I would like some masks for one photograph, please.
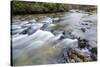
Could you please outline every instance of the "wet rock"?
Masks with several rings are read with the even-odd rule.
[[[89,24],[84,24],[87,25]]]
[[[63,50],[63,54],[65,59],[66,59],[66,62],[69,63],[71,62],[71,56],[70,58],[71,53],[70,52],[70,48],[67,48]]]
[[[72,58],[70,62],[72,63],[75,63],[75,60],[73,59]]]
[[[92,21],[90,20],[84,20],[84,22],[87,22],[92,23]]]
[[[65,32],[65,31],[61,34],[63,34],[65,38],[76,39],[76,37],[69,31]]]
[[[79,10],[75,10],[73,9],[68,12],[72,13],[79,12]]]
[[[28,32],[29,31],[25,30],[20,33],[21,34],[27,34]]]
[[[22,25],[21,27],[23,28],[27,28],[31,26],[31,24],[27,23],[29,24]]]
[[[67,33],[64,31],[61,33],[64,35]]]
[[[95,54],[97,54],[97,47],[93,47],[90,51]]]
[[[58,23],[62,21],[63,20],[65,19],[62,18],[53,18],[53,23]]]
[[[70,63],[71,61],[71,60],[68,53],[71,52],[69,50],[71,49],[65,48],[61,51],[63,52],[57,57],[57,62],[62,63],[67,63],[65,62]]]
[[[20,33],[21,34],[26,34],[30,35],[34,33],[37,29],[33,29],[31,26],[29,27]]]
[[[28,21],[22,21],[20,25],[21,26],[22,26],[29,23]]]
[[[92,15],[92,13],[88,12],[88,15]]]
[[[48,23],[45,23],[41,28],[41,30],[43,30],[47,28],[48,27]]]
[[[90,49],[91,55],[91,57],[93,61],[97,61],[97,47],[92,47],[94,48]]]
[[[20,28],[22,29],[18,29],[12,30],[12,34],[15,35],[15,34],[19,34],[28,28]]]
[[[32,20],[30,20],[29,23],[31,23],[38,22],[34,19]]]
[[[17,25],[12,25],[12,30],[21,29],[21,26]]]
[[[90,42],[88,40],[84,39],[82,39],[78,38],[78,44],[79,48],[83,48],[87,47],[85,48],[90,47],[88,42]]]
[[[86,32],[85,28],[81,28],[82,32]]]
[[[52,28],[56,25],[55,24],[51,24],[45,23],[41,28],[41,29],[46,31],[50,31],[55,30]],[[52,33],[53,33],[53,32],[52,31]]]
[[[72,53],[71,58],[75,60],[75,62],[83,62],[83,60],[76,55],[74,53],[73,55]]]
[[[46,17],[40,20],[41,23],[46,23],[50,24],[54,22],[53,21],[52,18],[48,17]]]
[[[11,23],[15,24],[22,21],[19,21],[21,20],[15,19],[11,21],[13,22]]]
[[[87,27],[87,29],[92,29],[89,27]]]
[[[77,48],[75,49],[73,49],[72,48],[71,53],[70,57],[76,61],[74,62],[82,62],[85,61],[83,62],[92,61],[92,59],[90,55],[91,54],[87,54],[81,50]]]
[[[67,60],[62,52],[60,55],[56,57],[56,62],[61,63],[66,63],[67,61]]]
[[[80,23],[83,25],[89,25],[86,23]]]
[[[83,48],[85,49],[81,49],[81,52],[88,56],[92,55],[91,54],[91,53],[88,48]]]
[[[92,61],[92,59],[89,55],[87,58],[86,56],[83,60],[84,62],[88,62]]]
[[[72,39],[67,38],[63,39],[60,43],[61,44],[63,48],[73,48],[78,47],[78,40],[76,39]]]
[[[57,22],[61,19],[59,18],[53,18],[54,23],[55,22]]]
[[[55,35],[61,34],[60,33],[60,32],[52,29],[49,31],[51,32]]]
[[[97,61],[97,55],[95,54],[91,54],[92,61]]]
[[[31,28],[32,27],[28,27],[28,28],[21,32],[20,34],[28,34],[28,32]]]
[[[63,35],[58,39],[61,40],[65,38],[65,37]]]

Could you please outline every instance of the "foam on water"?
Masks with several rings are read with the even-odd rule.
[[[33,23],[26,22],[28,21],[23,21],[22,23],[13,25],[13,29],[17,29],[12,31],[13,32],[17,33],[15,34],[14,34],[12,39],[13,47],[13,53],[14,57],[13,57],[16,62],[15,61],[16,65],[34,64],[38,64],[51,63],[56,60],[53,59],[53,58],[59,55],[61,52],[63,48],[74,48],[78,47],[78,41],[77,39],[73,39],[67,38],[60,39],[63,35],[60,30],[59,32],[58,30],[59,33],[56,35],[55,36],[52,32],[48,31],[50,29],[56,25],[56,22],[54,25],[53,23],[53,19],[49,17],[44,17],[46,18],[41,19],[37,24],[35,20],[31,21]],[[84,13],[86,12],[71,10],[73,11],[67,12],[67,15],[66,13],[64,18],[63,16],[63,20],[58,24],[69,24],[69,26],[72,26],[71,32],[73,36],[84,38],[88,40],[88,38],[90,42],[89,43],[94,46],[95,44],[96,46],[96,37],[97,31],[96,24],[97,18],[96,14],[88,15],[88,13]],[[25,34],[20,34],[20,32],[24,31],[22,30],[27,30],[28,27],[30,27],[32,28],[27,31],[31,31],[35,30],[31,35]],[[81,52],[86,53],[88,56],[89,52],[87,49],[84,49],[79,52]],[[85,32],[82,32],[81,28],[85,28]],[[45,31],[45,29],[41,29],[41,26],[42,28],[44,24],[44,28],[46,28],[47,31]],[[58,20],[60,18],[55,18],[54,20]],[[85,24],[89,24],[87,25],[82,25],[82,23]],[[88,27],[91,29],[86,29]],[[21,27],[24,26],[25,28]],[[44,23],[39,23],[42,22]],[[56,63],[55,61],[54,63]],[[20,64],[21,63],[23,64]]]

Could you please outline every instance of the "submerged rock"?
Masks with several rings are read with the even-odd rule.
[[[78,38],[78,44],[79,48],[86,48],[91,47],[89,45],[89,41],[85,39],[82,39]]]
[[[57,22],[61,19],[59,18],[53,18],[54,23],[55,22]]]
[[[95,47],[90,50],[90,51],[95,54],[97,54],[97,47]]]
[[[82,32],[86,32],[85,28],[81,28]]]
[[[28,21],[22,21],[20,24],[20,26],[22,26],[29,23]]]
[[[33,19],[28,22],[31,23],[38,22],[34,19]]]
[[[90,55],[90,54],[85,53],[84,51],[77,48],[75,49],[71,49],[71,55],[70,53],[71,59],[74,59],[76,63],[77,62],[82,62],[85,61],[83,62],[92,61],[92,59]]]
[[[72,39],[66,38],[62,40],[60,44],[64,47],[67,48],[73,48],[78,47],[78,40],[76,39]]]
[[[17,25],[12,25],[12,30],[21,29],[21,26]]]
[[[21,34],[26,34],[30,35],[34,33],[37,29],[33,29],[31,26],[29,27],[20,33]]]
[[[53,18],[53,23],[55,23],[55,24],[60,22],[64,20],[64,19],[60,17],[61,18]]]
[[[53,21],[50,17],[46,17],[40,20],[41,23],[46,23],[51,24]]]

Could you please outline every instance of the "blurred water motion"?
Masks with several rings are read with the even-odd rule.
[[[58,17],[54,18],[49,16],[49,18],[47,15],[41,19],[37,19],[40,21],[36,21],[35,19],[29,20],[20,21],[22,20],[20,18],[19,21],[15,22],[12,23],[12,32],[11,30],[12,36],[12,43],[13,51],[12,49],[13,55],[13,64],[16,65],[29,65],[46,64],[63,63],[75,62],[79,62],[86,61],[83,59],[79,59],[78,57],[84,57],[82,58],[89,56],[87,57],[91,58],[90,55],[92,55],[94,56],[94,53],[92,54],[92,48],[98,47],[97,46],[97,14],[92,12],[90,16],[87,12],[82,11],[78,11],[78,12],[74,10],[75,11],[71,10],[73,11],[68,12],[63,15],[63,17]],[[72,51],[76,51],[77,56],[76,55],[72,55],[75,57],[70,57],[72,56],[70,53],[70,52],[75,54],[76,53]],[[86,47],[83,47],[84,43],[85,42]],[[87,42],[89,45],[88,47],[86,44]],[[79,38],[83,39],[84,40],[79,40]],[[88,61],[94,61],[89,59]],[[81,47],[80,49],[80,46],[82,44],[83,44]],[[13,19],[13,21],[15,20],[17,19]],[[74,49],[76,50],[73,50]],[[80,53],[77,53],[78,52]]]

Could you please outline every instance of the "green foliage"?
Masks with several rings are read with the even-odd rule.
[[[28,14],[41,13],[50,13],[61,12],[65,12],[70,10],[71,9],[79,9],[88,11],[92,11],[96,9],[96,7],[92,6],[94,8],[90,8],[90,6],[82,5],[75,5],[67,4],[53,3],[49,3],[35,2],[28,2],[22,1],[18,1],[14,0],[16,1],[13,0],[11,3],[12,7],[12,14]]]

